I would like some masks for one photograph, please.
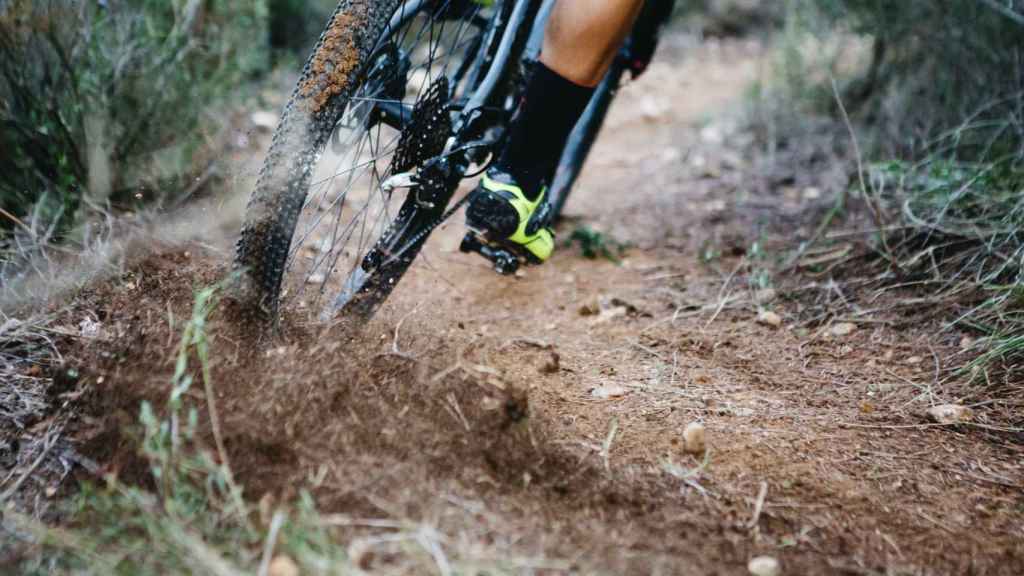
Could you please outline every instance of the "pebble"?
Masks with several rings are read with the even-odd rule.
[[[956,404],[945,404],[932,407],[927,412],[928,417],[935,422],[942,424],[955,424],[970,421],[973,417],[973,411],[969,408],[965,406]]]
[[[779,328],[782,324],[782,318],[776,313],[771,311],[763,310],[757,315],[757,323],[774,328]]]
[[[707,448],[705,427],[701,423],[693,422],[686,426],[683,433],[684,443],[684,449],[687,453],[700,456],[704,454]]]
[[[625,395],[629,392],[626,388],[618,385],[607,385],[592,389],[590,392],[592,397],[600,399],[606,399],[620,397]]]
[[[857,325],[849,322],[842,323],[838,323],[831,326],[830,333],[834,336],[844,336],[848,335],[857,330]]]
[[[267,572],[269,576],[300,576],[300,570],[297,564],[289,556],[283,555],[278,555],[271,561]]]
[[[759,556],[750,560],[748,564],[748,571],[753,576],[777,576],[782,572],[778,560],[770,556]]]

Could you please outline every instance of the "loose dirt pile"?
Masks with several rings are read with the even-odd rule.
[[[462,227],[454,220],[439,232],[379,318],[358,330],[286,317],[277,336],[265,337],[234,321],[230,302],[211,318],[213,380],[225,439],[236,476],[252,501],[288,502],[305,488],[323,512],[430,524],[458,551],[505,558],[518,571],[696,574],[744,574],[752,557],[772,555],[787,574],[963,573],[1018,574],[1024,571],[1024,451],[1018,435],[987,419],[982,405],[970,425],[939,426],[924,419],[929,406],[958,402],[958,388],[941,386],[938,377],[959,339],[884,310],[843,327],[800,323],[802,303],[825,285],[767,289],[755,281],[758,259],[750,248],[818,199],[799,183],[775,184],[749,156],[749,137],[721,123],[698,126],[757,77],[762,49],[749,43],[690,45],[674,37],[649,74],[625,90],[568,209],[575,218],[561,234],[582,223],[632,245],[621,263],[583,259],[566,248],[550,263],[515,279],[494,277],[481,262],[457,252]],[[81,452],[126,480],[147,481],[133,446],[140,401],[165,401],[175,347],[196,288],[218,281],[227,266],[224,255],[195,245],[159,251],[118,277],[80,293],[68,319],[92,318],[100,328],[88,339],[68,337],[58,344],[88,390],[73,435]],[[362,551],[366,568],[390,569],[401,559],[383,544]],[[684,430],[695,421],[705,426],[705,454],[684,440]],[[823,173],[807,186],[835,186],[835,173]],[[364,537],[371,528],[349,528],[338,538]],[[762,311],[770,309],[778,321],[757,322]],[[768,236],[766,246],[789,240]],[[201,392],[189,401],[205,407]]]

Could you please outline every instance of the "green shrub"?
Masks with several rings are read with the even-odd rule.
[[[1024,210],[1024,164],[1011,155],[982,162],[959,162],[935,159],[915,164],[892,162],[874,171],[872,179],[880,190],[892,189],[877,198],[897,223],[884,246],[874,247],[885,256],[884,262],[897,273],[892,277],[899,282],[911,282],[928,290],[928,300],[951,310],[946,316],[947,325],[980,335],[977,351],[982,355],[971,367],[989,368],[1017,378],[1024,373]]]
[[[828,131],[849,140],[848,129],[852,127],[867,165],[880,160],[879,168],[869,168],[863,183],[851,166],[853,194],[860,195],[871,214],[872,231],[865,236],[868,252],[875,255],[873,270],[851,269],[846,272],[874,278],[876,285],[913,285],[950,326],[978,334],[974,367],[984,374],[1018,375],[1024,370],[1024,197],[1024,0],[948,0],[899,2],[878,0],[789,0],[775,83],[761,97],[767,113],[754,121],[769,146],[803,139],[814,124],[808,116],[832,116]]]
[[[102,2],[80,2],[72,0],[0,0],[0,149],[0,208],[19,218],[57,219],[65,227],[79,217],[83,203],[132,203],[138,200],[162,200],[182,190],[196,166],[194,157],[210,130],[209,108],[237,88],[242,81],[265,67],[266,8],[262,2],[238,2],[231,0],[125,0]],[[0,226],[10,230],[13,221],[8,216]]]

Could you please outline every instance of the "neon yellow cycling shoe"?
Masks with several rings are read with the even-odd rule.
[[[546,201],[547,191],[546,187],[535,200],[530,200],[508,174],[491,169],[482,179],[467,209],[467,226],[484,233],[488,239],[519,247],[530,262],[538,265],[549,259],[554,249],[554,234],[550,227],[550,204]]]

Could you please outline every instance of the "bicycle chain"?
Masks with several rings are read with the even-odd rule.
[[[423,240],[439,226],[442,224],[469,202],[478,193],[474,190],[461,199],[439,217],[430,222],[409,241],[397,256],[401,256],[406,250]]]

